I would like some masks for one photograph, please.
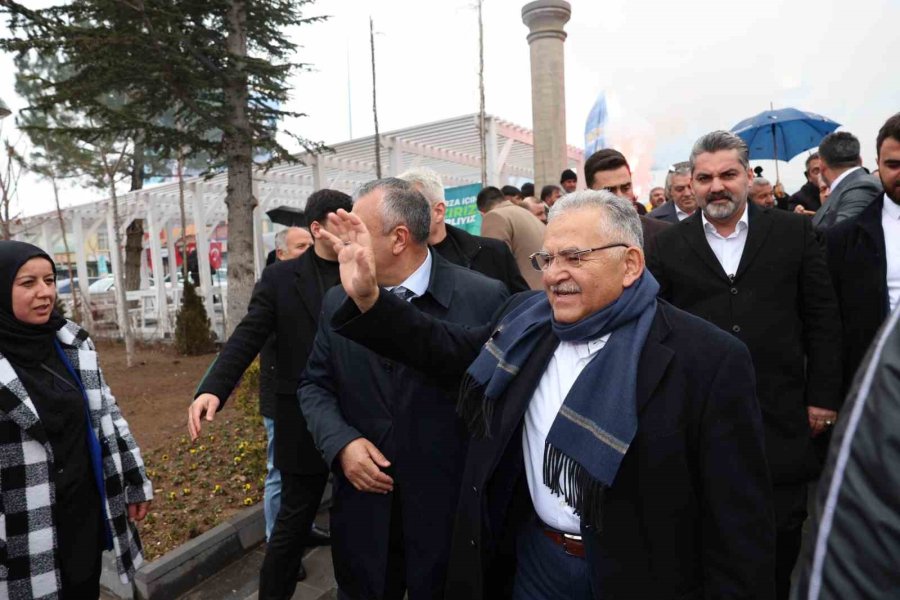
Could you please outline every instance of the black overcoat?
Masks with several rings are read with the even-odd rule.
[[[887,265],[884,231],[882,225],[882,215],[884,199],[883,195],[863,210],[858,216],[841,222],[826,231],[825,235],[829,268],[839,303],[843,332],[843,360],[844,390],[848,389],[856,371],[883,321],[887,318],[889,303],[886,281]]]
[[[819,467],[810,440],[807,405],[836,410],[841,406],[841,348],[840,319],[822,245],[818,242],[808,218],[776,209],[760,209],[748,202],[749,226],[745,247],[733,280],[725,273],[705,237],[700,210],[658,236],[655,250],[648,254],[647,265],[661,285],[660,297],[714,324],[746,344],[754,361],[759,401],[765,427],[767,456],[775,485],[798,484],[816,477]]]
[[[316,331],[324,291],[311,249],[298,258],[277,262],[264,269],[262,277],[255,287],[245,316],[237,326],[197,390],[197,394],[208,392],[217,395],[224,404],[246,369],[261,350],[271,334],[275,334],[275,366],[274,389],[276,396],[275,419],[275,466],[283,471],[304,474],[324,473],[326,468],[312,440],[296,400],[299,379],[311,350]]]
[[[761,418],[754,392],[754,374],[745,345],[701,320],[660,301],[638,368],[638,431],[625,456],[614,483],[605,495],[602,532],[583,527],[595,598],[635,599],[770,598],[774,595],[774,522],[770,484],[764,456]],[[514,542],[518,531],[534,514],[524,472],[522,429],[526,408],[556,347],[556,337],[546,334],[496,405],[490,437],[470,441],[459,501],[445,599],[490,600],[509,597],[515,566]],[[331,321],[340,333],[410,364],[449,386],[458,381],[504,314],[529,293],[515,295],[493,323],[477,328],[460,328],[413,312],[384,293],[371,310],[361,316],[353,303],[347,301]],[[383,323],[393,323],[389,335]]]
[[[451,534],[467,441],[465,427],[455,414],[455,389],[436,384],[421,373],[380,356],[336,334],[328,324],[331,316],[347,297],[339,286],[325,296],[322,320],[298,394],[303,412],[318,447],[334,474],[334,502],[331,512],[332,549],[336,580],[342,592],[357,600],[380,599],[384,587],[394,495],[399,494],[409,600],[441,599]],[[466,326],[486,323],[509,295],[501,282],[448,262],[434,252],[429,287],[425,294],[410,303],[422,312]],[[384,495],[358,491],[347,481],[336,458],[343,447],[360,436],[368,439],[393,463],[387,471],[395,479],[395,492]],[[389,330],[396,324],[386,323]]]

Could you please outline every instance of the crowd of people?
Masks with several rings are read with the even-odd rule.
[[[261,356],[260,406],[269,442],[264,504],[267,542],[258,597],[288,600],[305,574],[303,548],[330,544],[339,599],[356,600],[791,598],[845,598],[889,597],[900,585],[893,558],[900,549],[900,511],[895,494],[900,390],[897,344],[900,296],[900,112],[887,120],[877,134],[875,174],[864,169],[858,139],[846,131],[828,134],[805,162],[807,183],[792,196],[752,171],[746,143],[725,130],[704,134],[643,203],[637,199],[627,158],[615,149],[602,149],[585,160],[583,190],[574,171],[563,171],[559,186],[486,187],[477,194],[481,237],[445,222],[447,203],[439,174],[424,168],[365,183],[352,196],[327,188],[311,194],[304,210],[308,226],[284,229],[241,321],[198,385],[187,415],[192,439],[222,410],[247,367]],[[127,580],[142,561],[135,522],[145,517],[152,492],[137,446],[106,385],[90,337],[55,311],[55,264],[45,252],[29,244],[3,241],[0,252],[0,598],[97,598],[102,550],[115,549],[119,573]],[[328,531],[313,524],[330,475],[334,484]],[[806,555],[800,557],[810,505],[814,507]]]
[[[475,236],[444,222],[446,204],[439,175],[423,168],[363,185],[352,199],[329,189],[314,193],[307,206],[311,251],[265,270],[249,310],[202,382],[188,414],[192,436],[221,408],[241,374],[274,333],[276,403],[274,468],[282,470],[281,509],[266,514],[273,527],[261,576],[261,598],[290,598],[301,569],[301,548],[318,543],[309,532],[328,471],[335,477],[329,536],[340,597],[352,599],[505,598],[788,598],[801,547],[811,485],[818,479],[853,376],[879,327],[900,300],[900,208],[900,115],[894,115],[879,132],[877,176],[863,169],[858,139],[846,132],[831,133],[806,160],[807,184],[792,196],[752,171],[745,142],[722,130],[700,137],[686,159],[668,169],[664,187],[650,190],[650,211],[636,198],[627,157],[609,148],[586,159],[582,191],[575,171],[565,170],[558,186],[484,187],[477,196],[483,236]]]

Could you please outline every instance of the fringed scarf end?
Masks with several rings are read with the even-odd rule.
[[[602,531],[602,507],[607,486],[592,476],[577,462],[546,441],[544,451],[543,474],[543,480],[552,492],[564,498],[566,502],[583,521],[597,531]]]

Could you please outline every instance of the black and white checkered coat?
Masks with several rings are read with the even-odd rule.
[[[0,599],[53,599],[59,596],[60,580],[56,533],[52,509],[55,499],[53,453],[33,403],[8,360],[0,354]],[[139,449],[101,373],[95,348],[87,333],[72,321],[56,333],[63,349],[85,388],[92,427],[100,443],[106,498],[105,508],[113,538],[113,546],[120,578],[126,583],[143,561],[141,545],[136,528],[127,518],[127,505],[152,499],[152,486],[146,475]]]

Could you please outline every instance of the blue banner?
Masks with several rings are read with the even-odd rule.
[[[477,208],[476,197],[482,187],[480,183],[445,189],[446,210],[445,217],[446,223],[462,229],[474,235],[480,235],[482,218]]]
[[[606,136],[605,131],[608,115],[605,92],[601,92],[598,97],[589,114],[585,126],[585,139],[584,156],[587,158],[597,151],[606,147]]]

